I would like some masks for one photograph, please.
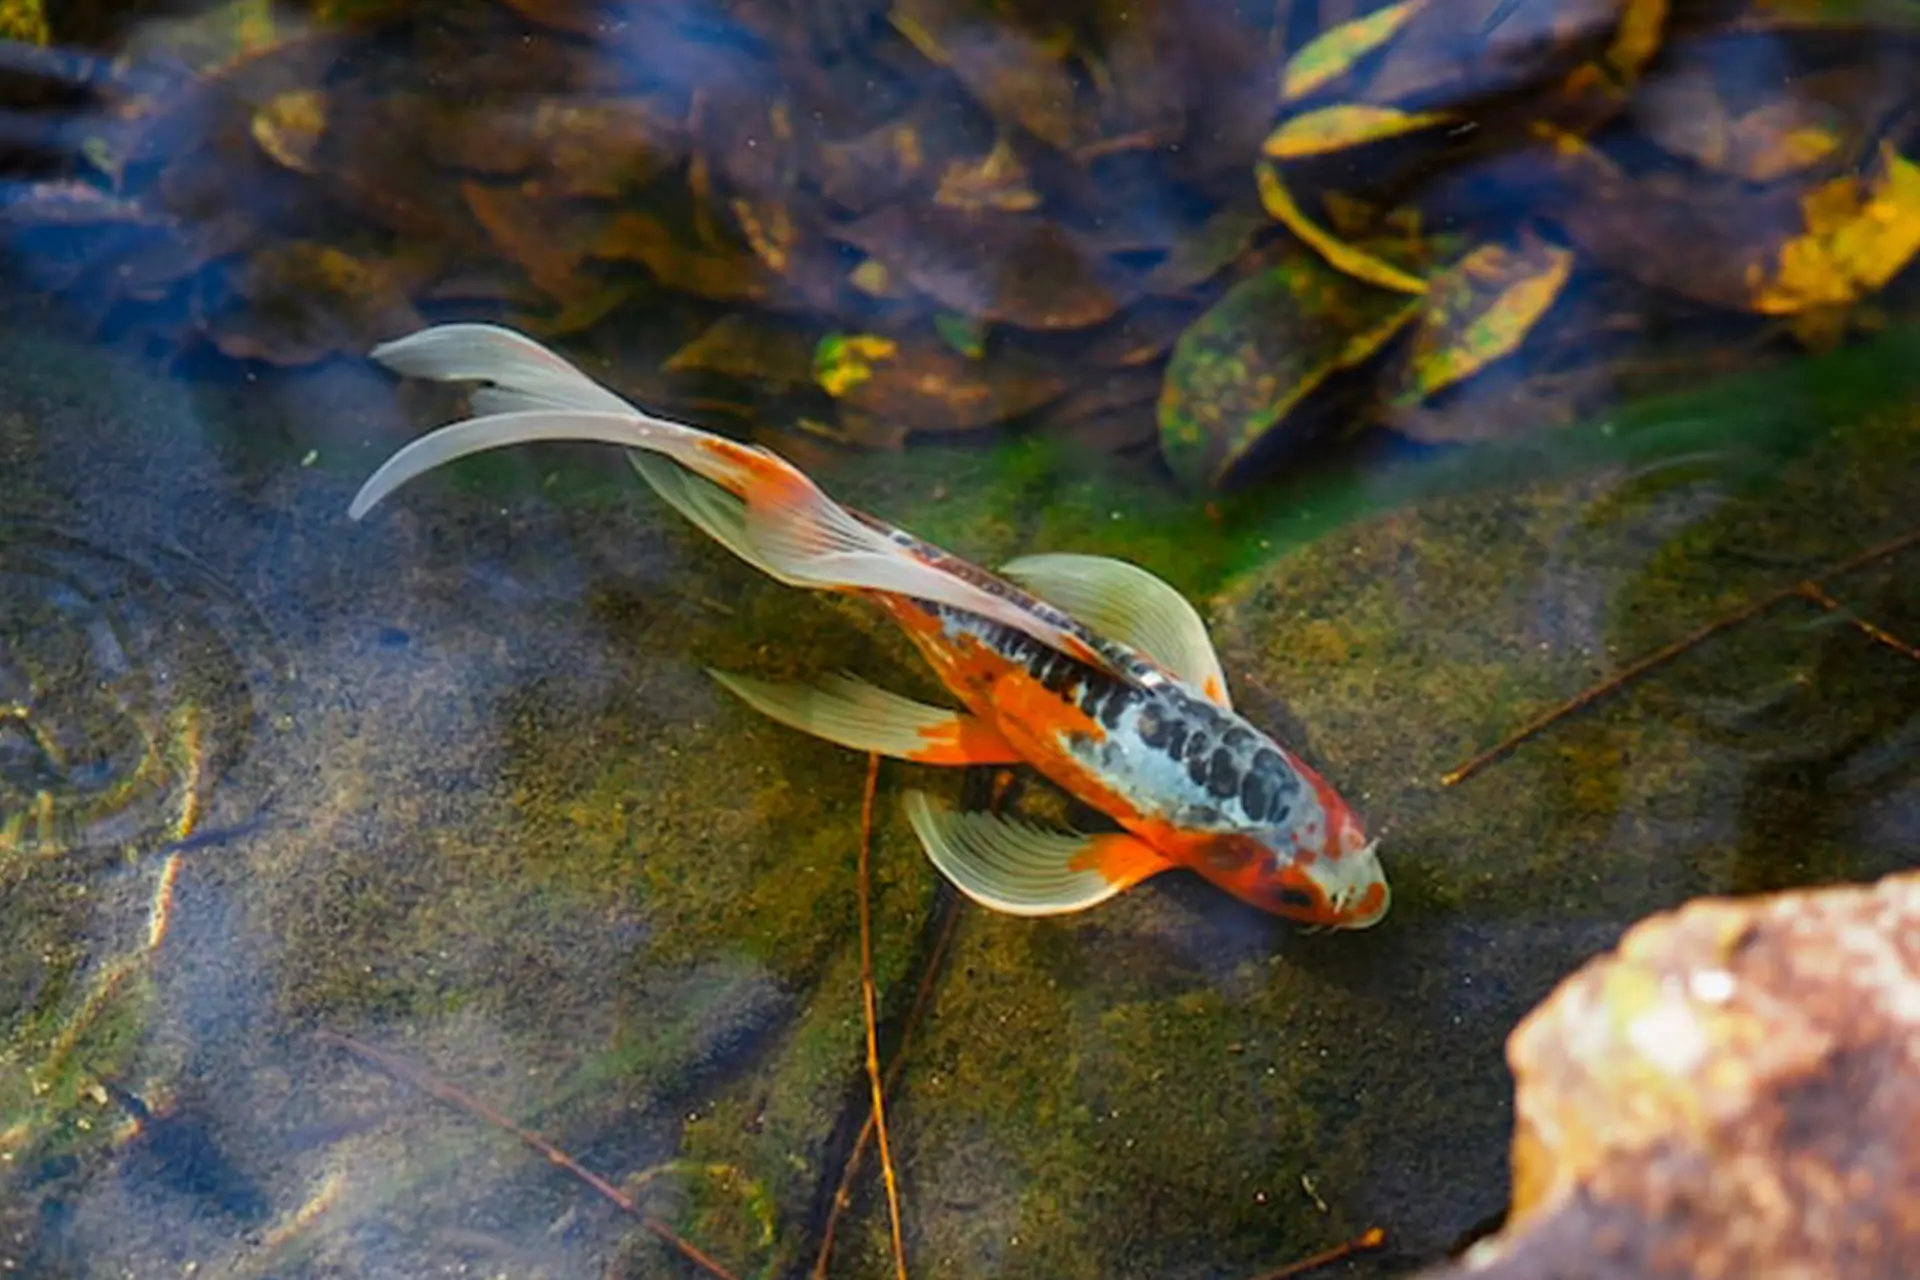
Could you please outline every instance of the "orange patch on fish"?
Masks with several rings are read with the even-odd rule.
[[[1052,691],[1026,670],[1008,664],[1009,668],[993,683],[993,702],[996,718],[1018,724],[1024,734],[1052,734],[1061,742],[1071,735],[1097,742],[1106,739],[1106,729],[1083,710]]]
[[[1089,838],[1085,851],[1073,859],[1069,865],[1073,871],[1095,870],[1110,884],[1122,889],[1130,887],[1174,865],[1171,861],[1140,839],[1122,833],[1108,833]]]
[[[939,765],[1006,764],[1023,762],[1023,758],[1000,733],[977,717],[970,715],[957,715],[952,722],[920,732],[927,745],[906,757],[916,762]]]

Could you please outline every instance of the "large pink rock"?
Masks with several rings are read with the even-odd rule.
[[[1638,924],[1612,954],[1595,959],[1564,982],[1508,1039],[1508,1057],[1517,1081],[1513,1203],[1507,1225],[1437,1277],[1669,1277],[1920,1280],[1920,874],[1908,873],[1869,886],[1806,890],[1744,900],[1705,899]]]

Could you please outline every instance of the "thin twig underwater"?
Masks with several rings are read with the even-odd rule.
[[[1451,787],[1467,780],[1549,728],[1621,690],[1654,669],[1694,649],[1712,637],[1751,620],[1790,600],[1803,599],[1842,619],[1872,641],[1919,661],[1920,649],[1850,611],[1827,592],[1824,584],[1920,545],[1920,529],[1915,529],[1837,562],[1818,573],[1758,596],[1739,608],[1714,619],[1685,636],[1646,655],[1605,680],[1524,723],[1495,744],[1440,777],[1441,785]]]
[[[717,1280],[737,1280],[728,1269],[645,1210],[632,1196],[588,1169],[551,1141],[515,1122],[500,1111],[405,1060],[342,1033],[322,1029],[316,1033],[321,1040],[341,1048],[390,1075],[518,1139],[631,1216],[639,1220],[643,1227]]]
[[[881,760],[877,753],[871,753],[863,791],[857,879],[860,932],[862,1001],[866,1049],[866,1065],[871,1087],[872,1118],[882,1164],[883,1178],[889,1213],[892,1249],[897,1280],[907,1280],[899,1196],[887,1125],[883,1083],[878,1052],[877,1002],[872,955],[870,869],[873,817]]]
[[[367,480],[348,510],[356,520],[408,480],[460,457],[528,441],[585,440],[624,446],[635,471],[663,500],[737,556],[783,584],[858,595],[899,625],[965,710],[923,705],[846,675],[796,686],[714,671],[722,686],[776,721],[857,751],[934,765],[1025,763],[1122,829],[1097,835],[1049,830],[985,813],[957,813],[910,789],[902,805],[930,860],[964,894],[992,910],[1027,917],[1087,910],[1161,871],[1186,867],[1257,908],[1307,924],[1362,930],[1384,918],[1391,898],[1374,841],[1340,794],[1308,764],[1236,712],[1204,622],[1179,592],[1136,565],[1103,557],[1059,554],[1023,556],[992,574],[872,517],[844,508],[776,454],[637,409],[525,335],[485,324],[435,326],[375,349],[373,357],[398,372],[437,380],[488,382],[471,396],[476,416],[439,429],[400,449]]]

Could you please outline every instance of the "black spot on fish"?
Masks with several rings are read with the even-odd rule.
[[[1254,757],[1250,767],[1251,772],[1262,775],[1266,778],[1276,797],[1289,796],[1297,791],[1299,786],[1299,776],[1288,766],[1280,755],[1271,749],[1261,749]]]
[[[1212,741],[1202,728],[1196,726],[1191,728],[1182,755],[1190,761],[1202,760],[1210,754],[1212,749]]]
[[[1238,794],[1240,780],[1233,753],[1223,746],[1213,752],[1210,761],[1207,782],[1208,789],[1216,796],[1224,798]]]
[[[1104,685],[1105,697],[1099,713],[1099,719],[1108,729],[1118,729],[1121,718],[1131,701],[1126,689],[1116,684]]]
[[[1151,749],[1159,749],[1166,743],[1170,726],[1164,717],[1151,708],[1142,709],[1137,721],[1136,728],[1142,742]]]
[[[1194,744],[1205,745],[1206,739],[1197,734],[1190,744],[1187,760],[1187,771],[1192,782],[1197,786],[1206,787],[1210,769],[1210,758],[1206,753],[1193,748]]]
[[[1267,821],[1276,826],[1284,824],[1290,815],[1290,804],[1280,803],[1274,807],[1267,817]]]
[[[1164,752],[1171,759],[1178,760],[1182,757],[1188,733],[1188,728],[1177,720],[1166,725]]]
[[[1313,896],[1302,890],[1290,888],[1280,888],[1277,892],[1278,900],[1283,904],[1301,910],[1310,910],[1316,906]]]
[[[1252,745],[1254,741],[1254,736],[1251,731],[1241,726],[1236,725],[1228,729],[1224,737],[1224,746],[1236,752],[1242,752]]]
[[[1273,801],[1274,797],[1265,776],[1256,770],[1246,776],[1241,785],[1241,802],[1249,817],[1255,821],[1265,821],[1268,805]]]

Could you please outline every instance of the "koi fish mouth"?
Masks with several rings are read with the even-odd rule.
[[[1363,847],[1357,854],[1350,855],[1354,874],[1327,894],[1334,918],[1332,927],[1344,930],[1368,929],[1378,924],[1387,915],[1391,902],[1391,890],[1379,865],[1377,838]]]

